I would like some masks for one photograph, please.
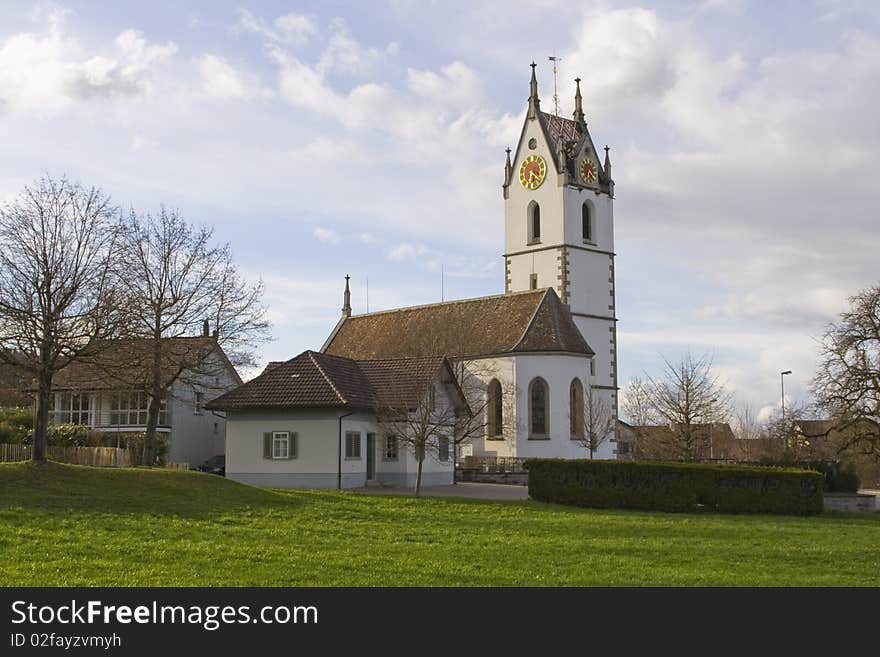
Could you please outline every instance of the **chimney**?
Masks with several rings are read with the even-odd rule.
[[[210,320],[206,319],[203,322],[203,334],[202,332],[203,337],[208,337],[209,335],[209,321]]]
[[[351,317],[351,308],[350,299],[351,295],[350,291],[349,282],[350,276],[346,274],[345,278],[346,282],[344,294],[344,303],[342,309],[342,313],[343,317]]]

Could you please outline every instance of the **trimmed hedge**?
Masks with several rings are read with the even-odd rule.
[[[821,513],[823,508],[823,475],[817,472],[779,468],[678,463],[544,459],[530,459],[525,464],[529,474],[529,496],[535,500],[579,506],[606,508],[623,508],[677,512],[687,512],[701,510],[732,513],[771,513],[805,515]]]
[[[825,492],[838,492],[857,493],[860,487],[860,479],[852,463],[843,463],[833,460],[815,460],[807,461],[785,460],[762,459],[757,463],[762,466],[774,466],[807,470],[814,470],[823,474],[824,480]]]

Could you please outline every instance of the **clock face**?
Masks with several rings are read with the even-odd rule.
[[[580,175],[583,181],[589,184],[594,184],[597,180],[597,168],[594,162],[586,158],[583,162],[580,168]]]
[[[546,161],[539,155],[532,154],[526,157],[522,163],[519,172],[519,177],[521,185],[526,189],[531,190],[537,189],[543,183],[546,173]]]

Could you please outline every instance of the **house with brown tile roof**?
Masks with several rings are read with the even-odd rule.
[[[51,423],[86,425],[96,432],[112,435],[143,433],[146,429],[149,398],[146,392],[150,379],[151,340],[126,339],[99,343],[57,373],[53,382],[53,395],[49,418]],[[198,466],[213,457],[223,455],[225,448],[225,418],[206,410],[205,403],[239,385],[242,380],[215,337],[205,333],[201,336],[164,337],[160,372],[169,394],[162,400],[157,430],[168,442],[167,461]]]
[[[410,358],[354,359],[309,350],[285,362],[276,362],[253,379],[207,404],[207,409],[225,412],[227,419],[226,454],[226,477],[254,485],[291,488],[347,488],[364,486],[368,482],[412,487],[419,466],[415,451],[395,433],[396,417],[417,412],[430,399],[432,423],[452,420],[447,428],[434,432],[427,440],[422,476],[422,485],[450,484],[453,480],[453,420],[471,412],[448,359],[442,356],[423,356]]]

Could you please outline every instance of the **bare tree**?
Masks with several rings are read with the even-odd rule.
[[[657,423],[657,415],[652,404],[648,383],[639,377],[634,377],[625,385],[622,395],[622,409],[628,422],[635,426],[653,425]]]
[[[56,374],[99,340],[112,336],[121,317],[120,306],[114,294],[111,264],[116,246],[115,209],[107,195],[97,188],[87,188],[64,177],[56,180],[46,176],[25,188],[19,197],[0,210],[0,358],[24,370],[37,381],[33,461],[44,461],[53,379]]]
[[[712,360],[707,354],[696,358],[688,350],[675,365],[664,357],[665,366],[662,376],[657,378],[648,377],[646,387],[650,405],[656,415],[669,425],[669,447],[675,457],[687,460],[697,459],[703,451],[707,441],[706,432],[700,430],[699,425],[726,420],[732,395],[726,390],[712,370]]]
[[[426,458],[441,460],[454,458],[451,452],[454,442],[455,431],[461,423],[462,410],[444,395],[438,397],[436,383],[432,381],[430,386],[413,405],[403,408],[396,404],[386,404],[377,413],[377,422],[383,434],[394,437],[399,444],[413,450],[417,464],[417,473],[415,489],[415,495],[420,496],[423,468]],[[450,381],[446,383],[455,386],[454,382]]]
[[[616,421],[613,410],[607,400],[597,393],[592,385],[587,385],[584,391],[582,400],[572,399],[570,404],[571,408],[570,413],[576,413],[571,423],[572,438],[585,447],[589,454],[589,458],[593,459],[595,453],[601,445],[608,441],[615,435]]]
[[[851,449],[880,461],[880,366],[880,283],[861,291],[849,299],[850,308],[842,313],[839,320],[828,327],[821,341],[821,357],[813,383],[813,388],[819,407],[830,414],[840,435],[847,436],[845,449]]]
[[[765,445],[766,431],[759,421],[750,404],[746,403],[739,408],[735,414],[733,431],[737,441],[739,459],[746,461],[753,461],[765,455]]]
[[[774,458],[785,461],[798,461],[819,459],[826,456],[829,448],[829,431],[827,426],[818,431],[805,431],[802,423],[814,417],[814,410],[810,405],[800,402],[787,404],[783,417],[781,410],[770,417],[765,424],[765,431],[770,444],[768,452]]]
[[[162,400],[169,396],[174,377],[168,377],[168,363],[173,360],[173,373],[189,372],[202,383],[213,379],[219,362],[206,358],[212,344],[201,350],[180,350],[169,338],[205,334],[206,320],[212,321],[214,344],[222,346],[234,365],[252,364],[253,360],[252,347],[268,338],[268,327],[262,302],[263,282],[249,284],[241,277],[233,263],[229,246],[213,244],[213,228],[188,224],[178,213],[162,207],[157,215],[139,216],[132,211],[124,222],[122,255],[118,262],[132,322],[130,337],[139,338],[143,349],[133,350],[130,361],[116,364],[130,372],[142,372],[141,382],[149,401],[142,463],[152,465],[155,459],[155,439]]]

